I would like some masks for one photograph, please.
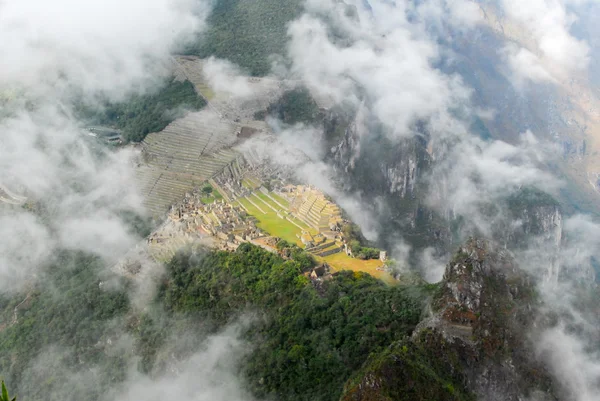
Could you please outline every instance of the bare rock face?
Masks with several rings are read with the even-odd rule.
[[[411,138],[392,143],[383,136],[364,140],[368,130],[360,110],[354,121],[346,130],[338,144],[332,148],[333,163],[338,170],[344,172],[349,185],[355,189],[369,192],[375,195],[388,197],[396,201],[415,198],[418,194],[417,185],[422,174],[429,164],[430,160],[425,148],[425,142],[419,139]]]
[[[549,391],[552,383],[549,375],[530,349],[527,338],[533,329],[536,320],[538,303],[531,278],[518,268],[509,252],[503,249],[498,249],[489,242],[473,239],[461,248],[447,267],[440,291],[432,306],[431,316],[422,323],[415,334],[426,328],[439,330],[446,339],[471,356],[464,359],[463,370],[468,387],[479,397],[491,401],[521,400],[524,395],[545,394],[541,399],[556,399]]]
[[[386,181],[388,190],[390,194],[395,195],[402,199],[415,196],[415,190],[420,171],[419,166],[418,153],[414,148],[416,144],[409,142],[403,142],[398,150],[398,154],[404,156],[383,165],[382,166],[382,174]]]
[[[531,279],[515,263],[510,253],[486,241],[471,239],[463,246],[447,266],[443,280],[431,303],[427,316],[416,328],[410,340],[395,344],[376,358],[372,358],[363,372],[347,384],[344,401],[413,399],[511,401],[528,399],[543,400],[558,400],[557,391],[548,372],[532,351],[528,338],[536,328],[538,302]],[[413,393],[416,398],[402,396]]]
[[[346,173],[355,168],[356,161],[360,154],[360,135],[362,128],[356,119],[345,131],[344,135],[339,144],[331,149],[333,156],[335,166]]]

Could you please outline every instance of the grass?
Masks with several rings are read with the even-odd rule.
[[[265,194],[259,191],[256,191],[255,194],[264,202],[270,205],[277,210],[281,210],[282,209],[281,206],[280,206],[272,200]]]
[[[253,189],[252,190],[259,188],[261,185],[261,184],[256,182],[256,180],[254,180],[248,177],[246,177],[242,182],[243,186],[249,189]]]
[[[289,218],[305,230],[311,233],[311,235],[315,235],[319,233],[319,231],[296,218],[289,216]],[[263,201],[266,202],[277,210],[281,210],[281,207],[274,202],[267,196],[263,193],[259,191],[253,193]],[[268,208],[268,206],[264,206],[254,197],[253,201],[258,202],[257,204],[263,209]],[[274,195],[271,191],[269,195]],[[269,211],[274,211],[269,208]],[[289,204],[287,202],[283,205]]]
[[[211,204],[215,202],[216,200],[220,200],[223,199],[223,198],[219,191],[218,191],[213,187],[208,184],[204,186],[209,186],[213,189],[211,193],[201,197],[201,201],[206,204]]]
[[[342,250],[342,252],[328,256],[324,258],[317,258],[326,262],[336,271],[348,270],[353,271],[365,272],[389,284],[393,284],[396,282],[391,275],[384,271],[376,270],[384,264],[378,260],[362,260],[349,257]]]
[[[316,235],[319,231],[316,229],[307,225],[307,224],[296,218],[288,216],[292,221],[300,226],[305,230],[311,233],[311,235]],[[274,202],[267,196],[263,193],[259,191],[255,192],[255,193],[259,198],[272,206],[277,210],[281,210],[281,207]],[[290,206],[285,200],[282,204]],[[271,191],[269,195],[274,195]],[[258,203],[261,207],[262,209],[262,204]],[[286,211],[290,211],[287,209],[286,207]],[[264,206],[267,207],[269,206]]]
[[[205,99],[210,101],[211,100],[215,97],[215,93],[209,86],[205,85],[196,85],[196,88]]]
[[[273,192],[270,192],[270,196],[272,197],[280,203],[287,208],[290,206],[288,201],[282,197]]]
[[[270,235],[278,237],[295,244],[302,246],[301,241],[295,236],[301,234],[301,230],[293,224],[288,221],[277,216],[277,214],[271,209],[266,206],[260,206],[266,213],[265,215],[260,211],[246,199],[238,199],[239,202],[245,206],[249,213],[251,215],[256,218],[258,227]]]
[[[297,224],[301,226],[305,230],[309,232],[313,235],[314,235],[318,234],[318,230],[312,227],[309,227],[307,224],[296,218],[291,216],[288,216],[289,218]]]

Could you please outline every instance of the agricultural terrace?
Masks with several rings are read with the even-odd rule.
[[[197,92],[203,96],[209,103],[209,107],[225,118],[231,120],[248,122],[254,120],[254,115],[258,112],[266,110],[270,104],[278,99],[288,90],[295,86],[297,83],[293,81],[287,81],[268,78],[246,78],[244,82],[252,96],[239,96],[235,97],[223,92],[215,93],[209,84],[203,72],[205,60],[191,56],[177,56],[175,60],[178,66],[176,74],[180,79],[184,78],[192,83]]]
[[[208,109],[196,113],[192,113],[172,123],[161,132],[149,134],[142,143],[142,149],[145,163],[141,164],[137,170],[137,176],[140,189],[144,197],[144,204],[149,212],[154,216],[159,217],[164,215],[171,205],[181,200],[185,194],[198,187],[202,187],[208,179],[223,169],[237,158],[238,154],[229,147],[236,141],[235,126],[227,121],[221,120],[217,114]]]
[[[280,214],[272,209],[277,207],[273,203],[269,203],[260,198],[253,196],[236,199],[238,203],[252,216],[256,218],[258,227],[269,234],[283,239],[291,243],[294,243],[302,247],[303,245],[300,239],[302,232],[301,226],[305,229],[310,229],[298,220],[292,218],[292,222],[287,220]]]

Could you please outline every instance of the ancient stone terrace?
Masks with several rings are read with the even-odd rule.
[[[283,189],[282,193],[290,202],[290,211],[303,222],[321,232],[325,232],[333,230],[342,223],[341,211],[338,206],[326,199],[324,195],[319,191],[309,187],[301,186],[289,186]]]
[[[224,200],[217,199],[207,202],[199,189],[188,193],[182,201],[172,207],[166,223],[149,237],[147,241],[149,246],[150,254],[158,261],[167,260],[172,257],[175,251],[183,246],[196,244],[209,238],[222,249],[235,250],[241,243],[252,242],[265,236],[256,225],[255,219],[247,215],[245,210]]]
[[[245,82],[249,87],[251,95],[247,96],[234,97],[223,93],[214,93],[207,81],[203,72],[203,60],[199,58],[190,56],[179,56],[174,58],[179,67],[175,73],[177,77],[185,76],[194,86],[197,92],[203,96],[209,103],[209,106],[224,118],[237,121],[244,122],[253,121],[255,112],[266,110],[270,104],[278,99],[285,91],[297,86],[299,82],[287,80],[281,80],[270,78],[262,78],[248,77]]]
[[[204,110],[199,112],[189,114],[185,117],[177,120],[160,132],[149,134],[142,144],[142,150],[144,162],[137,170],[141,192],[145,199],[144,203],[148,211],[153,215],[157,217],[164,215],[172,204],[180,201],[186,193],[197,187],[233,162],[239,155],[231,149],[231,145],[236,141],[236,127],[231,123],[221,119],[211,110]]]

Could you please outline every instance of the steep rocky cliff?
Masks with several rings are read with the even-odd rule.
[[[364,204],[379,208],[375,211],[381,228],[380,235],[382,246],[391,247],[396,239],[395,234],[402,232],[404,239],[417,249],[435,244],[441,248],[449,247],[452,242],[451,237],[450,223],[425,204],[427,189],[427,182],[425,178],[430,168],[432,160],[426,149],[427,143],[424,138],[414,137],[391,141],[384,133],[382,128],[366,119],[364,111],[359,110],[356,117],[338,140],[337,145],[331,148],[330,161],[338,172],[344,188],[349,192],[362,194]]]
[[[528,339],[537,328],[539,303],[531,278],[518,267],[509,253],[485,241],[473,239],[463,246],[448,265],[438,292],[434,297],[426,317],[415,330],[411,339],[394,345],[377,357],[370,360],[364,370],[347,385],[343,401],[376,400],[417,400],[422,399],[451,400],[482,399],[489,401],[515,401],[532,398],[538,400],[558,400],[558,392],[544,366],[536,358]],[[412,398],[416,394],[424,396]]]
[[[562,208],[554,198],[534,188],[524,188],[494,203],[480,203],[477,214],[486,217],[492,232],[482,232],[470,222],[469,216],[458,216],[447,203],[449,184],[442,176],[433,177],[429,175],[434,165],[447,156],[447,149],[429,149],[430,145],[424,137],[407,138],[399,141],[390,141],[377,126],[369,125],[361,111],[345,131],[331,151],[331,161],[338,172],[346,191],[363,194],[366,205],[373,205],[372,199],[379,199],[377,214],[380,218],[381,238],[386,239],[395,232],[401,232],[404,238],[415,249],[434,245],[438,250],[447,251],[455,247],[467,237],[483,235],[490,236],[508,249],[524,249],[532,243],[548,248],[552,254],[556,254],[562,245]],[[548,275],[555,278],[558,274],[558,267],[554,260],[552,270]],[[425,203],[425,199],[436,199],[434,208]]]

